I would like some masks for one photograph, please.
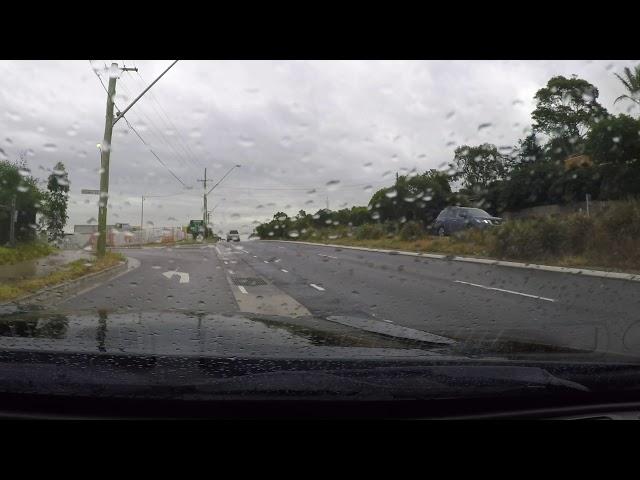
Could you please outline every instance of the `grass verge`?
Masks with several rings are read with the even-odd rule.
[[[31,260],[49,255],[53,253],[58,249],[45,243],[37,242],[18,244],[15,248],[4,247],[0,247],[0,265],[12,265],[24,261]]]
[[[44,288],[56,285],[73,280],[88,274],[98,272],[114,266],[126,259],[122,254],[111,252],[107,252],[103,258],[87,260],[77,260],[66,265],[60,269],[48,275],[41,277],[22,280],[10,283],[0,283],[0,301],[8,301],[29,294],[36,292]]]

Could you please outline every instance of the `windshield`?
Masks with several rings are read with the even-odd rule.
[[[30,385],[41,385],[27,354],[42,354],[58,368],[77,366],[68,355],[118,359],[155,358],[137,368],[136,385],[198,384],[203,392],[257,391],[269,384],[277,394],[309,388],[335,393],[385,388],[385,396],[409,389],[422,398],[496,393],[491,377],[516,396],[533,394],[521,385],[533,382],[551,396],[550,384],[576,390],[574,383],[596,390],[583,366],[635,365],[640,358],[640,61],[404,61],[6,60],[0,62],[0,354],[0,391],[10,391],[11,363],[22,354],[20,372],[33,372]],[[117,389],[97,373],[94,359],[71,382],[63,373],[47,376],[46,388],[88,385]],[[162,358],[191,366],[188,373],[163,376]],[[383,375],[365,386],[341,371],[357,364],[363,376]],[[434,363],[464,365],[464,370],[430,371]],[[539,370],[482,370],[488,365]],[[207,383],[233,377],[234,385]]]

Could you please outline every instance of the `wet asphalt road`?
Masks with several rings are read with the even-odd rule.
[[[268,308],[283,308],[283,316],[292,311],[292,304],[313,316],[363,318],[411,328],[453,338],[493,336],[499,331],[502,336],[531,340],[552,340],[554,344],[575,348],[633,353],[640,350],[640,283],[628,281],[496,266],[282,242],[250,241],[237,243],[185,248],[154,248],[122,250],[124,254],[141,262],[138,268],[98,287],[69,299],[60,305],[66,310],[77,311],[100,309],[117,312],[178,310],[187,312],[236,313],[246,308],[262,308],[264,296],[277,295],[279,304]],[[189,281],[181,283],[179,273],[169,278],[164,273],[174,271],[189,274]],[[234,283],[237,276],[246,281],[242,286]]]

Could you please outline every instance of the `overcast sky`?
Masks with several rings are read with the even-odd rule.
[[[530,129],[534,93],[553,75],[579,75],[599,88],[601,103],[612,113],[627,112],[628,104],[612,102],[625,91],[614,75],[637,61],[179,61],[125,116],[161,159],[190,190],[173,177],[122,120],[114,128],[110,170],[110,205],[108,223],[140,223],[141,196],[145,194],[145,225],[158,227],[186,225],[190,219],[202,218],[202,180],[205,166],[211,187],[235,164],[242,164],[209,197],[209,210],[218,204],[212,216],[215,231],[237,228],[250,233],[255,223],[271,217],[277,210],[293,214],[302,209],[312,213],[328,204],[332,209],[366,204],[373,190],[391,184],[395,174],[441,167],[452,159],[455,146],[488,142],[501,146],[515,145]],[[140,73],[121,73],[117,83],[116,105],[122,110],[169,65],[171,61],[120,60],[85,61],[0,61],[0,158],[15,160],[24,151],[33,174],[44,181],[57,161],[65,163],[71,184],[68,231],[76,224],[96,223],[98,197],[80,194],[81,189],[99,189],[100,152],[97,147],[103,136],[106,95],[94,68],[107,85],[109,73],[104,68],[113,62],[138,67]]]

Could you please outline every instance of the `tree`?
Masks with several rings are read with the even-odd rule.
[[[453,176],[454,179],[462,181],[465,188],[471,188],[478,187],[484,190],[491,183],[502,178],[508,173],[510,166],[510,159],[506,156],[501,154],[495,145],[489,144],[482,144],[482,145],[470,147],[465,145],[457,148],[454,153],[454,159],[451,166],[456,172]]]
[[[566,78],[562,76],[555,76],[549,80],[546,87],[539,89],[534,97],[537,103],[536,108],[531,114],[534,121],[533,130],[537,133],[544,133],[550,137],[563,140],[562,148],[570,152],[575,144],[578,149],[582,139],[592,124],[606,117],[608,111],[598,103],[599,90],[586,80],[578,78]]]
[[[544,149],[539,143],[538,139],[535,133],[530,133],[525,139],[521,139],[515,153],[518,163],[527,163],[539,161],[544,157]]]
[[[21,241],[31,240],[35,237],[36,229],[36,215],[40,207],[42,199],[42,193],[38,186],[36,178],[31,175],[25,159],[25,155],[21,155],[19,160],[13,162],[6,160],[0,161],[0,206],[0,232],[0,243],[6,243],[9,239],[10,206],[14,197],[16,202],[16,208],[18,212],[16,224],[16,240]]]
[[[46,226],[47,234],[49,241],[55,241],[64,238],[64,227],[68,218],[67,212],[69,185],[68,174],[63,163],[58,162],[54,168],[52,174],[48,177],[47,192],[44,199],[44,222]]]
[[[430,223],[446,205],[451,194],[448,176],[442,172],[432,169],[422,174],[411,177],[405,176],[399,176],[393,186],[381,189],[375,192],[369,201],[370,219],[384,221],[408,221],[415,220]]]
[[[589,134],[586,143],[586,149],[593,159],[597,170],[602,178],[601,193],[601,198],[623,198],[629,195],[638,195],[640,191],[640,121],[626,115],[622,114],[614,117],[610,117],[596,125]]]
[[[623,99],[630,100],[640,106],[640,65],[637,65],[633,71],[629,68],[625,66],[624,73],[624,78],[616,73],[616,76],[622,83],[627,90],[629,94],[625,94],[618,97],[614,102],[615,103]]]

